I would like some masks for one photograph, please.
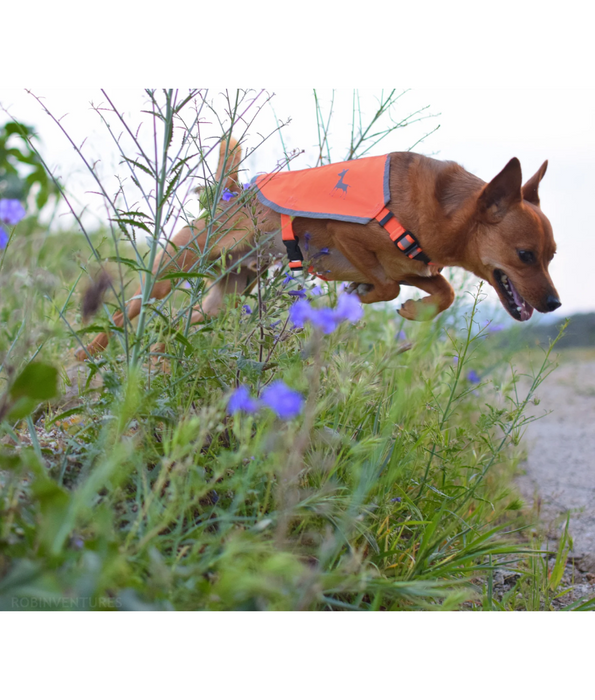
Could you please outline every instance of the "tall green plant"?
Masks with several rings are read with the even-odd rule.
[[[55,197],[58,191],[38,154],[37,149],[33,147],[32,142],[39,139],[33,128],[16,121],[9,121],[0,127],[0,198],[26,200],[32,188],[38,189],[35,199],[36,209],[41,210],[47,204],[51,197]]]

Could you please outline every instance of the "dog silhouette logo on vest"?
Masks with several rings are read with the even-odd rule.
[[[344,198],[347,194],[348,188],[352,186],[343,181],[344,176],[346,175],[349,169],[345,169],[338,174],[339,179],[330,195],[334,196],[336,190],[344,192],[342,196]]]

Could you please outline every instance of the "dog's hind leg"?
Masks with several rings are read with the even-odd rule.
[[[197,226],[193,225],[182,228],[167,246],[153,266],[153,274],[156,278],[151,291],[151,298],[162,299],[170,292],[172,287],[171,280],[161,280],[157,277],[168,272],[191,269],[197,260],[197,253],[190,244],[196,235]],[[85,348],[80,348],[75,354],[76,359],[83,360],[90,356],[92,357],[105,349],[109,342],[109,336],[106,332],[98,334]],[[131,300],[126,303],[126,316],[130,321],[140,314],[141,304],[142,287],[139,286]],[[112,323],[117,327],[124,327],[125,317],[120,309],[113,314]]]
[[[402,282],[408,285],[415,286],[430,295],[418,300],[408,299],[401,307],[398,311],[400,315],[409,320],[429,320],[451,306],[455,298],[455,294],[453,289],[449,283],[441,274],[430,277],[407,276],[403,278]]]
[[[397,297],[400,291],[400,286],[398,282],[388,277],[375,253],[364,246],[353,233],[352,227],[332,222],[327,227],[333,236],[335,248],[360,272],[365,280],[357,289],[359,297],[362,303],[373,303],[381,301],[389,301]]]
[[[99,334],[84,348],[80,348],[75,354],[76,359],[81,361],[85,359],[89,356],[93,356],[103,351],[109,343],[109,335],[104,332]],[[131,300],[127,302],[126,311],[126,317],[130,320],[134,319],[140,313],[142,288],[140,286]],[[155,283],[152,288],[151,297],[157,299],[163,299],[171,290],[171,280],[163,280]],[[112,319],[113,326],[120,327],[124,327],[125,317],[121,310],[114,312]]]
[[[156,279],[151,290],[151,298],[162,299],[171,291],[171,280],[158,280],[160,275],[178,270],[185,271],[190,270],[196,262],[200,250],[204,252],[206,246],[205,221],[197,220],[177,232],[155,263],[152,272]],[[238,176],[238,172],[242,157],[241,148],[237,140],[231,137],[227,140],[222,140],[220,146],[219,161],[215,179],[222,182],[226,188],[233,192],[241,192]],[[121,310],[114,313],[112,321],[115,326],[124,327],[125,317],[131,320],[140,314],[142,289],[140,286],[131,300],[126,303],[126,315]],[[81,361],[104,350],[109,342],[109,334],[100,332],[85,348],[80,348],[74,356]],[[221,251],[215,246],[212,254],[216,257]]]
[[[238,296],[244,292],[248,286],[250,281],[250,277],[253,274],[247,266],[242,266],[237,272],[233,271],[228,273],[215,283],[213,284],[200,304],[195,306],[191,318],[191,323],[194,324],[202,322],[217,315],[221,310],[224,304],[225,296],[232,295]]]

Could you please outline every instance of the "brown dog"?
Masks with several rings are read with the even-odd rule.
[[[550,223],[539,207],[538,186],[546,171],[547,161],[523,187],[519,160],[514,157],[492,181],[487,184],[454,162],[444,162],[408,152],[390,154],[389,208],[404,228],[413,233],[432,264],[410,259],[396,247],[385,229],[376,221],[364,224],[333,220],[295,217],[292,229],[299,240],[308,240],[307,262],[311,270],[329,280],[350,282],[363,304],[396,299],[402,284],[417,287],[429,295],[419,300],[407,300],[398,311],[406,320],[426,319],[448,308],[454,300],[454,290],[440,272],[442,267],[459,266],[492,284],[508,314],[521,322],[531,317],[534,308],[543,313],[553,311],[561,305],[547,269],[556,248]],[[210,261],[227,255],[230,270],[219,279],[192,314],[192,324],[219,313],[225,294],[244,292],[256,259],[249,254],[263,234],[271,234],[267,255],[283,255],[280,214],[243,193],[238,178],[241,156],[240,145],[232,139],[222,142],[217,177],[235,197],[220,203],[216,224],[209,229],[205,219],[199,219],[177,232],[152,270],[156,277],[151,296],[160,300],[172,290],[171,281],[158,278],[168,272],[192,270],[205,250]],[[104,332],[77,353],[78,360],[95,354],[107,347],[108,337]],[[126,307],[129,320],[140,312],[140,288]],[[121,328],[125,319],[120,311],[113,315],[113,323]]]

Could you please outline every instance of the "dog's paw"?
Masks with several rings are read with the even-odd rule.
[[[371,292],[374,288],[372,284],[352,282],[349,286],[344,289],[347,294],[355,294],[361,298],[362,297]]]
[[[411,299],[404,302],[398,312],[405,319],[413,321],[429,321],[436,317],[439,311],[437,304],[433,303],[430,297],[425,297],[419,300]]]
[[[418,302],[412,299],[409,299],[402,304],[398,312],[402,317],[408,320],[418,320],[419,315],[419,311]]]

